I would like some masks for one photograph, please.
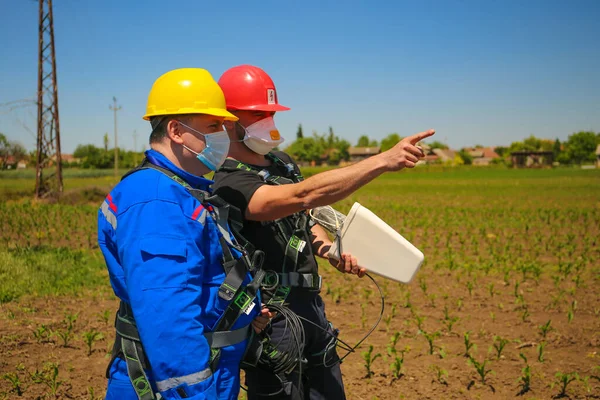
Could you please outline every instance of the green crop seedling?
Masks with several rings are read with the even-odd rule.
[[[367,372],[366,377],[367,378],[369,378],[374,374],[372,370],[372,366],[374,362],[377,358],[381,357],[380,353],[373,354],[374,349],[373,345],[369,345],[369,350],[366,351],[362,353],[363,358],[364,362],[364,366]]]

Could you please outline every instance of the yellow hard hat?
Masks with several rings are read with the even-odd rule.
[[[154,83],[148,97],[147,109],[143,119],[148,120],[154,116],[185,114],[202,114],[223,117],[227,120],[238,121],[237,117],[227,111],[224,95],[220,87],[207,70],[198,68],[184,68],[170,71],[159,77]]]

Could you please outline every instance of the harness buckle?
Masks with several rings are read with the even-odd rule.
[[[322,287],[322,276],[317,274],[314,274],[313,276],[313,288],[310,290],[316,291],[320,291]],[[317,285],[314,285],[315,284],[314,280],[316,275]]]
[[[224,300],[229,301],[233,298],[236,292],[235,288],[232,287],[225,283],[224,283],[219,287],[218,296]]]
[[[265,290],[270,291],[276,289],[280,282],[279,274],[272,270],[267,270],[266,272],[265,270],[265,275],[261,284],[262,289]]]
[[[271,175],[271,173],[266,169],[264,169],[257,173],[265,182]]]
[[[243,291],[241,291],[235,299],[234,302],[241,310],[246,310],[248,306],[252,303],[253,299],[253,298]]]

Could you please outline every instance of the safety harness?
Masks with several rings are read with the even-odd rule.
[[[272,296],[267,303],[280,305],[284,303],[292,288],[299,288],[307,290],[320,290],[322,282],[321,276],[316,273],[297,273],[299,255],[308,244],[309,257],[313,255],[309,230],[315,225],[307,213],[302,211],[280,219],[262,222],[262,225],[270,227],[280,245],[285,248],[285,254],[281,272],[270,270],[265,271],[263,288],[273,290]],[[226,159],[219,171],[233,172],[238,170],[256,173],[267,185],[282,185],[296,183],[303,181],[303,176],[297,172],[293,163],[286,163],[273,153],[269,153],[265,156],[276,167],[281,175],[274,175],[267,168],[261,169],[246,164],[230,158]]]
[[[219,286],[218,296],[229,303],[211,331],[203,333],[211,348],[210,369],[201,372],[208,378],[217,367],[221,352],[221,348],[237,344],[250,337],[244,358],[251,364],[255,364],[262,351],[261,342],[253,340],[254,332],[250,325],[236,330],[231,330],[235,323],[242,314],[250,311],[254,300],[265,276],[262,266],[264,253],[258,250],[240,234],[242,223],[241,212],[220,198],[205,191],[193,188],[170,170],[160,167],[144,159],[141,165],[128,172],[122,179],[140,170],[149,169],[157,170],[180,184],[207,209],[214,219],[221,233],[220,242],[223,252],[222,264],[226,275],[224,282]],[[106,372],[108,379],[110,367],[118,356],[125,359],[129,376],[139,400],[153,400],[157,398],[153,391],[145,371],[152,370],[142,345],[131,307],[122,300],[115,319],[116,337],[112,352],[112,358]],[[247,286],[241,285],[248,271],[252,273],[253,279]],[[233,256],[230,246],[237,249],[243,255],[237,259]],[[236,241],[231,240],[227,227],[228,222]],[[157,388],[161,391],[161,382],[156,382]],[[182,391],[182,397],[187,395]]]
[[[301,380],[302,369],[301,365],[306,363],[304,356],[304,331],[300,317],[287,308],[285,304],[287,298],[293,288],[317,291],[321,289],[322,279],[317,273],[298,273],[298,266],[299,256],[308,245],[308,257],[313,257],[310,235],[310,230],[315,223],[306,212],[302,211],[289,216],[271,221],[260,222],[264,226],[269,227],[279,245],[285,249],[281,272],[270,270],[265,271],[263,287],[271,296],[265,305],[271,311],[276,312],[288,322],[290,340],[295,344],[293,349],[285,351],[281,350],[265,335],[255,340],[262,351],[257,361],[250,363],[246,359],[242,363],[242,368],[258,367],[274,374],[283,386],[279,392],[290,394],[291,382],[286,380],[285,376],[299,367],[299,380]],[[304,180],[303,176],[297,172],[294,163],[286,163],[273,153],[269,153],[265,156],[279,172],[273,175],[268,168],[261,169],[232,159],[227,159],[219,170],[227,172],[243,171],[256,173],[268,185],[281,185],[298,183]],[[271,392],[270,396],[277,394]]]

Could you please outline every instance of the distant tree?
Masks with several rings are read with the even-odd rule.
[[[383,139],[382,138],[381,145],[381,152],[386,151],[393,147],[394,146],[399,142],[400,142],[402,138],[396,133],[391,133]]]
[[[507,155],[508,149],[507,147],[502,146],[498,146],[494,148],[494,151],[501,157],[505,157],[503,156]]]
[[[104,146],[104,150],[107,151],[108,151],[109,139],[108,133],[105,133],[103,137]]]
[[[345,161],[349,160],[349,154],[348,150],[351,144],[346,140],[335,137],[334,148],[335,151],[330,154],[329,159],[329,164],[335,165],[344,160]]]
[[[526,139],[521,142],[512,142],[509,148],[509,153],[520,151],[539,151],[541,146],[541,140],[532,135]]]
[[[566,146],[566,152],[571,163],[580,164],[586,162],[593,162],[595,159],[595,152],[597,144],[597,138],[596,133],[589,131],[580,131],[569,136]]]
[[[0,169],[4,169],[6,168],[7,160],[8,157],[10,152],[10,144],[5,135],[1,133],[0,134],[0,156],[1,160]]]
[[[427,144],[429,145],[431,149],[439,148],[440,149],[447,149],[450,147],[446,144],[436,140],[431,143]]]
[[[370,140],[369,142],[369,146],[367,147],[378,147],[378,141],[376,140]]]
[[[313,130],[312,132],[312,136],[315,140],[324,150],[328,149],[328,140],[325,134],[320,135],[316,130]]]
[[[557,160],[561,152],[561,143],[558,138],[557,138],[554,143],[552,148],[554,160]]]
[[[78,145],[75,150],[73,154],[75,158],[80,158],[82,161],[82,167],[85,168],[100,168],[98,169],[110,168],[114,166],[114,157],[106,151],[91,144],[85,145]]]
[[[299,138],[295,141],[289,146],[286,148],[286,152],[293,156],[296,160],[308,162],[315,161],[315,162],[319,161],[325,149],[321,142],[320,138],[312,136],[314,137]]]
[[[533,135],[531,135],[523,141],[524,150],[535,151],[552,151],[554,143],[553,141],[544,139],[538,138]]]
[[[92,144],[83,145],[79,144],[74,151],[73,155],[75,158],[79,158],[83,159],[87,157],[93,156],[101,152],[101,150]]]
[[[473,161],[473,157],[467,152],[463,150],[462,150],[457,153],[457,154],[461,159],[462,160],[464,165],[471,165]]]
[[[303,131],[301,123],[300,125],[299,123],[298,128],[296,135],[297,140],[298,139],[302,139],[303,137]]]
[[[453,160],[451,163],[453,165],[463,165],[467,164],[465,160],[465,159],[462,158],[460,154],[456,153]]]
[[[18,142],[14,141],[12,141],[9,146],[9,150],[10,154],[14,157],[15,161],[18,162],[26,158],[27,156],[27,152],[24,146]]]
[[[565,151],[561,151],[555,159],[555,161],[559,162],[561,164],[570,164],[571,162],[571,161],[567,152]]]
[[[369,147],[369,145],[370,141],[368,136],[367,135],[363,135],[359,137],[356,147]]]
[[[0,169],[5,169],[8,165],[8,159],[12,157],[16,163],[27,158],[27,152],[23,145],[18,142],[14,141],[9,141],[4,134],[0,133]]]
[[[540,150],[543,151],[553,151],[555,142],[551,140],[547,139],[541,139],[540,144]]]
[[[327,142],[328,149],[334,148],[336,138],[334,134],[333,128],[330,125],[329,127],[329,133],[328,137]]]

